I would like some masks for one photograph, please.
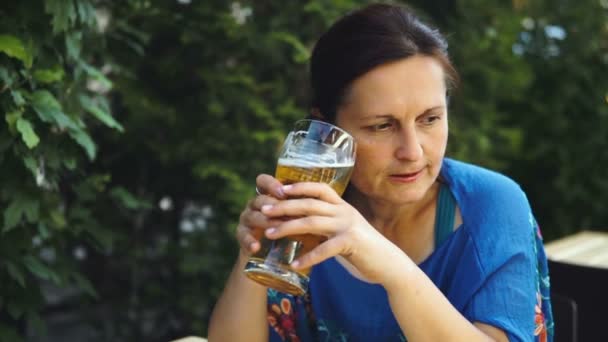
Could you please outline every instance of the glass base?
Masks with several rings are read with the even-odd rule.
[[[305,294],[308,288],[309,278],[306,276],[291,270],[289,270],[277,265],[267,264],[262,261],[253,260],[249,260],[244,269],[245,274],[251,279],[265,286],[270,287],[278,291],[298,296]]]

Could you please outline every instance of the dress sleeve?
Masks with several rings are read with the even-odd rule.
[[[531,253],[520,252],[512,255],[505,259],[503,263],[495,268],[487,271],[487,276],[481,286],[474,294],[465,311],[465,315],[470,321],[488,324],[501,329],[507,333],[510,341],[531,341],[534,331],[534,317],[536,298],[535,272],[531,258]]]
[[[489,198],[480,198],[482,212],[475,223],[474,234],[475,251],[481,273],[481,278],[465,310],[465,315],[470,321],[488,324],[501,329],[508,335],[510,341],[535,341],[535,310],[538,303],[539,283],[537,232],[537,226],[525,195],[518,186],[511,182],[503,182],[495,186]]]
[[[471,244],[467,246],[466,259],[470,261],[462,265],[453,281],[466,288],[462,303],[458,303],[462,314],[472,322],[485,323],[503,330],[508,336],[510,341],[552,341],[553,332],[547,263],[539,230],[527,197],[519,185],[504,175],[465,163],[448,160],[442,171],[445,179],[449,180],[460,208],[463,219],[463,226]]]

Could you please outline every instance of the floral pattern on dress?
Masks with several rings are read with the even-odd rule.
[[[301,342],[299,337],[297,336],[296,327],[297,313],[292,304],[293,296],[280,293],[272,289],[268,289],[268,302],[267,319],[270,326],[281,338],[284,342]]]
[[[534,251],[537,258],[537,286],[536,301],[534,319],[535,330],[534,331],[535,341],[540,342],[549,342],[553,341],[554,327],[550,297],[550,281],[548,271],[547,261],[544,254],[543,243],[543,239],[540,227],[532,215],[530,213],[530,221],[533,228]]]
[[[317,331],[319,334],[319,341],[326,342],[348,342],[348,335],[342,331],[331,322],[324,320],[319,320],[317,326]]]
[[[547,331],[545,317],[542,311],[542,301],[540,293],[537,293],[537,303],[535,307],[535,329],[534,334],[539,342],[547,342]]]

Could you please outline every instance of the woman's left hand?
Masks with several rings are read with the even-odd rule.
[[[293,268],[297,269],[310,267],[332,257],[339,255],[343,257],[358,270],[358,271],[368,282],[384,284],[391,275],[391,271],[386,262],[395,255],[396,249],[403,255],[402,251],[373,227],[368,222],[357,210],[344,200],[328,185],[323,183],[303,182],[289,185],[283,187],[284,194],[290,199],[280,201],[272,205],[263,206],[261,211],[270,218],[289,217],[294,218],[281,223],[276,227],[267,229],[265,233],[268,238],[275,239],[291,235],[304,234],[313,234],[327,237],[327,240],[291,264]]]

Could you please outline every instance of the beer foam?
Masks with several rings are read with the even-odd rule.
[[[277,164],[282,166],[297,167],[307,168],[314,167],[318,168],[329,167],[334,168],[351,167],[355,164],[354,160],[350,162],[344,162],[340,163],[323,160],[318,160],[316,161],[310,160],[310,156],[307,156],[307,159],[282,158],[279,158]]]

